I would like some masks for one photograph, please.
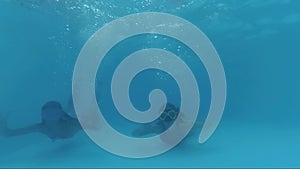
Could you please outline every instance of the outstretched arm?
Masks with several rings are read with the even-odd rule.
[[[21,128],[16,129],[12,129],[8,128],[7,123],[7,121],[5,117],[1,117],[0,120],[0,136],[5,137],[12,137],[22,135],[29,134],[35,132],[40,132],[41,126],[40,124],[36,124],[29,126]]]
[[[5,133],[5,136],[8,137],[12,137],[22,135],[29,134],[35,132],[40,132],[40,124],[36,124],[29,126],[16,129],[9,129],[8,127]]]

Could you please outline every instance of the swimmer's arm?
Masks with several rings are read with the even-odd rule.
[[[143,125],[137,129],[132,132],[133,136],[138,137],[147,136],[145,135],[154,134],[159,134],[166,129],[165,128],[165,127],[162,123],[161,125],[158,121],[158,123],[151,124],[147,124]]]
[[[29,126],[15,129],[11,129],[6,126],[4,128],[3,127],[1,132],[0,134],[5,137],[13,137],[22,135],[29,134],[36,132],[41,132],[41,124],[36,124]]]

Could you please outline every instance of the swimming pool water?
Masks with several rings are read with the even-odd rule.
[[[45,136],[38,133],[9,138],[0,138],[0,167],[159,167],[263,167],[300,167],[300,109],[299,105],[300,95],[299,65],[300,61],[300,1],[294,0],[225,0],[132,0],[124,1],[112,0],[106,1],[74,0],[2,0],[0,4],[0,54],[1,58],[0,67],[0,104],[0,114],[8,114],[8,123],[12,129],[40,122],[41,105],[51,100],[60,101],[64,109],[72,111],[70,105],[73,69],[81,48],[93,33],[107,23],[126,15],[141,12],[164,12],[184,18],[202,30],[212,42],[218,52],[226,73],[227,87],[227,98],[225,110],[220,125],[210,139],[205,144],[198,144],[198,138],[201,128],[197,126],[187,139],[171,150],[158,156],[142,159],[129,159],[110,154],[93,143],[84,132],[80,132],[70,139],[52,141]],[[116,45],[107,55],[97,73],[97,98],[102,109],[108,112],[105,117],[120,132],[129,134],[134,125],[122,119],[114,106],[110,93],[111,76],[119,63],[128,55],[134,51],[151,47],[155,47],[172,51],[180,57],[190,66],[192,71],[197,73],[196,77],[201,95],[200,112],[197,120],[200,124],[206,117],[210,103],[210,83],[204,66],[184,44],[167,37],[149,34],[129,38]],[[136,108],[143,110],[149,109],[148,94],[153,88],[160,88],[165,92],[170,102],[179,105],[181,95],[174,79],[162,71],[150,70],[137,76],[132,82],[130,90],[131,99]]]

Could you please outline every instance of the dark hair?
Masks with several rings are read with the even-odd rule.
[[[47,109],[50,108],[55,108],[62,109],[62,107],[60,103],[56,101],[50,101],[46,103],[42,106],[42,111]]]

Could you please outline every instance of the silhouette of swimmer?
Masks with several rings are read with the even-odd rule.
[[[21,128],[13,129],[8,128],[6,118],[1,118],[0,121],[0,135],[1,135],[5,137],[13,137],[36,132],[44,134],[54,141],[54,140],[59,139],[64,139],[73,137],[76,133],[82,129],[82,128],[77,118],[72,117],[65,112],[64,111],[59,103],[55,101],[50,101],[43,105],[41,111],[41,122],[36,124]]]
[[[184,114],[180,113],[180,109],[174,105],[170,103],[167,103],[160,117],[153,122],[141,125],[141,126],[135,129],[131,134],[135,137],[147,137],[153,135],[158,135],[169,129],[172,125],[173,126],[170,130],[170,131],[171,132],[160,135],[160,137],[161,141],[167,144],[172,144],[177,143],[178,140],[181,140],[181,137],[184,136],[189,129],[191,124],[192,125],[193,125],[192,129],[188,132],[189,136],[193,135],[198,131],[197,128],[202,128],[199,126],[202,126],[204,122],[200,121],[194,121],[191,119],[186,118]],[[174,123],[176,119],[177,119],[177,123]]]
[[[170,103],[167,103],[165,108],[163,112],[159,118],[155,122],[147,124],[145,124],[140,127],[136,129],[132,132],[132,135],[136,137],[143,137],[147,135],[155,134],[159,134],[161,133],[170,127],[176,119],[178,115],[180,110],[174,105]]]

